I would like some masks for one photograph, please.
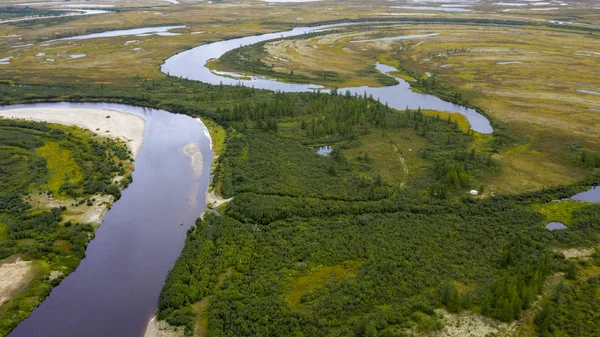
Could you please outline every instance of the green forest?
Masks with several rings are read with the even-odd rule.
[[[0,95],[7,104],[34,101],[104,101],[146,106],[212,119],[227,130],[223,154],[219,157],[211,184],[224,197],[234,197],[224,208],[221,216],[207,214],[189,230],[183,252],[169,274],[158,302],[158,317],[183,330],[186,335],[232,336],[399,336],[426,335],[444,328],[438,308],[454,313],[473,312],[507,323],[524,317],[524,313],[535,309],[534,329],[539,336],[597,335],[597,275],[600,261],[597,256],[586,260],[569,260],[558,249],[577,247],[597,248],[600,230],[600,205],[586,202],[577,208],[567,231],[548,231],[538,206],[568,197],[600,182],[594,153],[575,147],[571,160],[588,169],[589,178],[575,186],[557,186],[541,191],[509,196],[471,197],[469,189],[484,189],[483,183],[503,169],[491,156],[505,146],[520,144],[523,140],[506,132],[500,124],[486,147],[474,147],[475,134],[462,131],[455,122],[420,110],[396,111],[371,98],[343,93],[275,93],[239,86],[215,86],[169,77],[155,80],[135,79],[139,85],[130,87],[64,86],[32,86],[26,90],[18,86],[0,85]],[[350,157],[348,150],[359,148],[367,135],[401,134],[400,139],[418,139],[422,146],[415,150],[419,163],[403,185],[384,180],[369,153]],[[546,293],[546,279],[555,274],[565,275],[561,285]],[[329,156],[318,155],[313,147],[332,144],[333,150]],[[573,319],[589,325],[574,334]]]
[[[33,262],[35,275],[29,286],[15,297],[0,306],[0,335],[6,335],[37,306],[64,277],[73,271],[85,256],[85,249],[95,230],[96,225],[77,222],[70,209],[90,207],[96,202],[95,195],[111,195],[116,199],[120,198],[121,189],[131,181],[132,161],[130,152],[125,144],[97,136],[91,132],[73,127],[43,123],[4,119],[0,119],[0,259],[14,257]],[[112,180],[117,176],[127,176],[118,184]],[[49,207],[48,204],[61,205]]]

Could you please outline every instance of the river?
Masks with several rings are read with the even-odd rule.
[[[136,158],[132,184],[123,191],[121,199],[114,203],[86,250],[86,256],[76,270],[62,281],[30,316],[18,325],[9,336],[14,337],[129,337],[142,336],[148,321],[157,309],[158,297],[168,271],[174,264],[184,244],[186,231],[206,207],[205,195],[209,178],[212,155],[206,128],[201,122],[189,116],[173,114],[165,111],[117,104],[89,103],[54,103],[6,106],[1,109],[36,107],[74,107],[118,110],[139,115],[146,120],[142,149]],[[190,157],[183,151],[187,144],[197,144],[203,157],[202,170],[192,168]]]
[[[288,37],[292,37],[342,26],[364,24],[373,24],[377,22],[369,23],[346,23],[308,27],[298,27],[285,32],[271,33],[221,41],[207,44],[182,52],[167,59],[161,67],[162,71],[170,75],[213,84],[238,85],[283,92],[302,92],[311,91],[322,88],[322,86],[310,84],[301,84],[287,83],[267,78],[255,76],[246,76],[241,74],[213,71],[206,67],[207,62],[217,59],[227,52],[242,46],[259,43],[265,41]],[[415,92],[411,89],[409,83],[399,78],[394,77],[400,83],[396,85],[378,88],[364,86],[360,87],[344,88],[337,90],[342,94],[349,90],[352,94],[362,95],[366,93],[396,109],[403,109],[407,107],[413,109],[422,108],[463,114],[468,119],[472,129],[478,132],[488,134],[493,132],[493,128],[487,118],[474,110],[460,105],[444,101],[434,96]],[[381,72],[387,74],[396,69],[382,64],[376,64],[377,69]]]

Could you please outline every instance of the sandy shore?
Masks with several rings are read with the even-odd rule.
[[[21,260],[18,258],[11,257],[1,261],[0,266],[0,304],[11,298],[23,288],[28,285],[31,278],[27,275],[32,271],[33,263]]]
[[[167,322],[163,321],[158,321],[154,315],[149,322],[147,328],[145,332],[144,337],[184,337],[184,330],[182,326],[178,328],[170,326]]]
[[[100,135],[125,141],[131,149],[134,159],[140,151],[142,145],[145,125],[145,120],[141,117],[133,114],[112,110],[85,108],[70,108],[63,107],[59,108],[24,108],[5,110],[0,110],[0,117],[22,119],[76,126],[90,130]]]

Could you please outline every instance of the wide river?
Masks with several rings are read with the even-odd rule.
[[[70,107],[108,109],[126,112],[141,116],[147,121],[141,150],[136,158],[132,184],[122,192],[122,198],[113,205],[86,251],[86,257],[75,271],[63,280],[31,315],[16,328],[9,337],[133,337],[142,336],[147,323],[156,310],[158,297],[169,269],[173,266],[184,244],[186,231],[206,207],[205,196],[210,173],[212,154],[206,128],[201,122],[188,116],[169,113],[165,111],[117,104],[89,103],[55,103],[6,106],[1,110],[31,107]],[[191,158],[183,151],[187,144],[197,144],[203,157],[202,171],[192,169]]]

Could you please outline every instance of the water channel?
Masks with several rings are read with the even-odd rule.
[[[183,247],[186,231],[206,207],[205,194],[209,178],[212,155],[205,126],[197,120],[188,116],[169,113],[165,111],[117,104],[89,103],[57,103],[6,106],[1,109],[52,107],[110,109],[139,115],[146,120],[142,149],[136,158],[132,184],[122,192],[122,198],[113,205],[86,250],[86,256],[76,270],[62,281],[30,316],[18,325],[9,336],[14,337],[32,337],[36,336],[53,337],[133,337],[142,335],[148,321],[156,310],[158,297],[169,269],[173,266]],[[189,155],[184,152],[184,146],[196,143],[203,158],[202,170],[193,169]]]
[[[251,36],[206,44],[180,53],[166,60],[160,69],[165,73],[175,76],[212,84],[238,85],[283,92],[303,92],[321,89],[320,85],[287,83],[268,78],[225,72],[213,71],[206,67],[207,63],[220,57],[227,52],[242,46],[259,43],[270,40],[301,35],[347,25],[372,24],[374,23],[343,23],[339,24],[310,27],[298,27],[289,31]],[[437,110],[464,114],[469,121],[473,130],[483,133],[493,133],[489,120],[475,110],[442,100],[432,95],[422,94],[412,91],[408,82],[395,77],[399,84],[392,86],[374,88],[365,86],[339,89],[341,93],[349,91],[353,94],[363,95],[365,93],[396,109],[417,108]],[[377,69],[382,73],[389,74],[397,69],[381,64],[376,64]]]

